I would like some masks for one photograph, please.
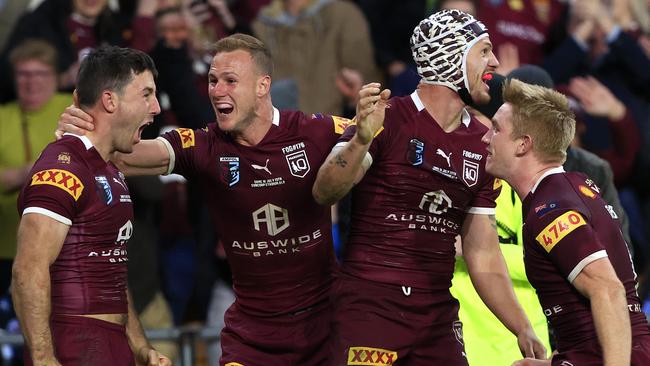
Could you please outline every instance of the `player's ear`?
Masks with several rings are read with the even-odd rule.
[[[516,152],[518,156],[524,155],[529,152],[533,150],[533,141],[531,136],[529,135],[523,135],[518,139]]]
[[[260,97],[264,96],[270,93],[271,83],[271,76],[269,75],[263,75],[265,76],[261,76],[258,80],[257,89],[257,96]]]
[[[117,94],[109,90],[104,90],[101,95],[101,101],[102,105],[106,112],[110,113],[114,113],[117,110],[118,100],[117,101],[118,96]]]

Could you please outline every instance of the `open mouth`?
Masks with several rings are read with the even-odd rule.
[[[141,137],[142,133],[145,128],[153,123],[153,121],[147,121],[139,127],[138,132],[138,137]]]
[[[227,103],[218,103],[216,104],[215,105],[217,110],[219,114],[223,114],[227,115],[231,113],[234,109],[234,108],[231,104]]]

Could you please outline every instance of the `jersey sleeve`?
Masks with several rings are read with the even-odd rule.
[[[467,212],[473,214],[495,215],[496,211],[496,200],[500,193],[502,184],[501,180],[488,175],[482,182],[481,180],[482,185],[474,197]]]
[[[590,263],[596,260],[607,256],[605,248],[598,238],[586,215],[575,209],[559,209],[547,213],[531,227],[530,235],[535,244],[541,247],[563,275],[571,282],[575,279],[582,270]]]
[[[83,201],[87,200],[89,195],[94,194],[96,185],[84,164],[78,159],[64,153],[59,154],[57,158],[52,159],[45,156],[48,152],[46,151],[32,169],[30,177],[19,197],[18,204],[19,215],[24,215],[30,213],[36,213],[45,215],[66,225],[72,225],[74,217],[83,205]]]
[[[208,137],[213,127],[205,127],[205,128],[194,130],[186,128],[180,128],[167,132],[158,138],[165,144],[170,156],[170,160],[167,174],[176,173],[186,177],[195,175],[200,165],[200,159],[207,157],[208,146],[209,142]]]

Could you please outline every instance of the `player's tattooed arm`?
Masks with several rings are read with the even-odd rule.
[[[495,230],[497,229],[497,224],[495,215],[491,215],[493,214],[489,215],[488,216],[489,222],[492,228]]]
[[[345,168],[348,164],[347,160],[344,159],[340,153],[338,154],[336,154],[335,158],[329,161],[329,163],[340,167],[343,168]]]

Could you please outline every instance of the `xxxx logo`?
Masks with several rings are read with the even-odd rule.
[[[334,125],[335,133],[338,134],[343,134],[346,128],[351,125],[355,125],[356,124],[356,120],[352,120],[345,118],[336,116],[332,116],[332,118]]]
[[[180,136],[183,149],[195,146],[195,137],[194,132],[192,129],[184,128],[178,128],[176,130]]]
[[[348,361],[347,365],[381,366],[385,366],[392,365],[397,359],[397,353],[393,351],[378,348],[360,347],[350,347],[348,354]]]
[[[53,169],[45,170],[35,173],[32,177],[30,186],[39,185],[49,185],[57,187],[65,191],[69,194],[76,200],[79,198],[84,188],[84,186],[79,179],[79,178],[72,173],[65,170]]]

